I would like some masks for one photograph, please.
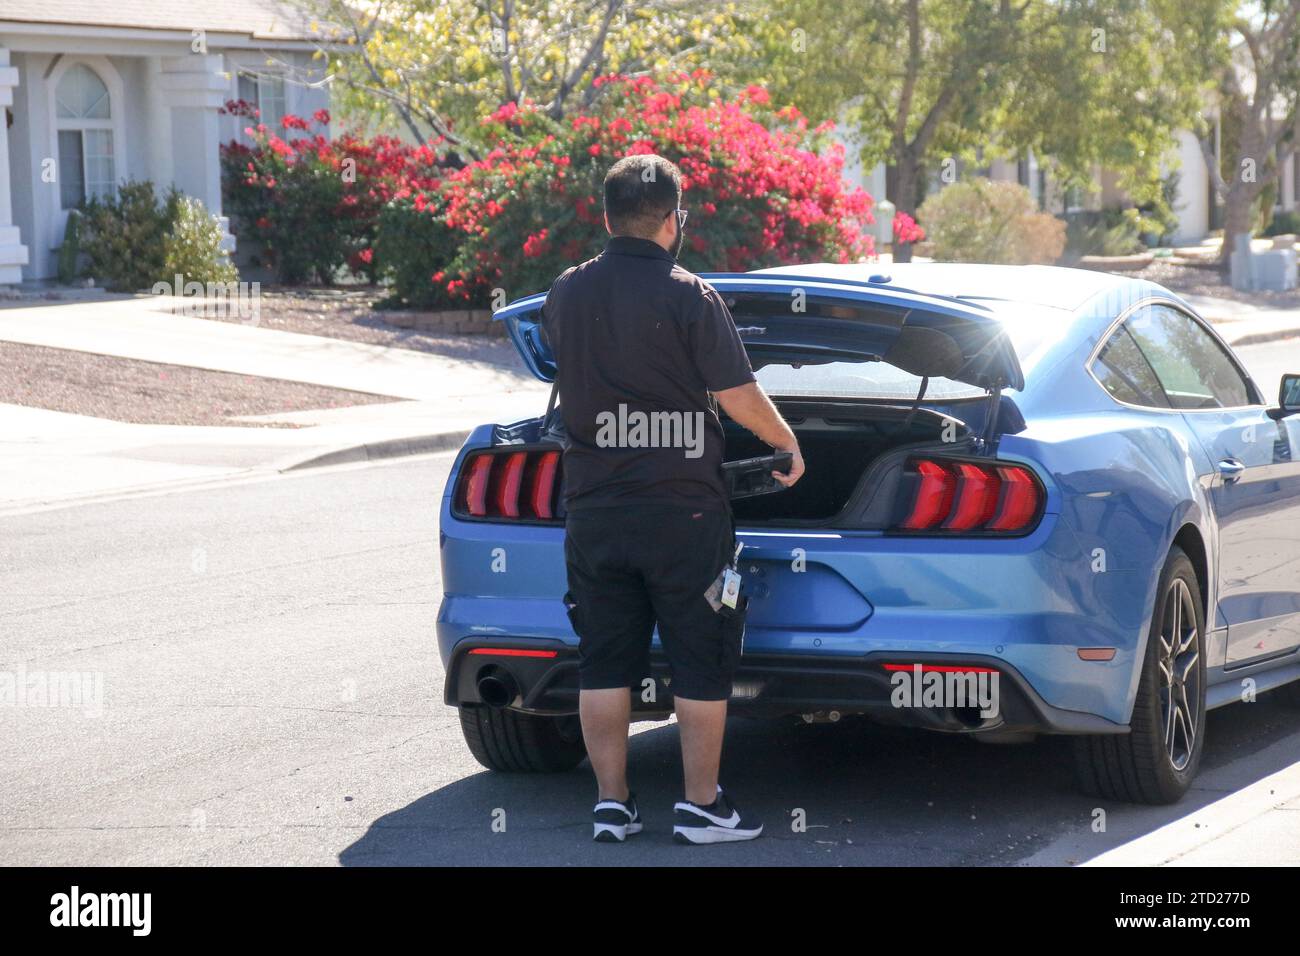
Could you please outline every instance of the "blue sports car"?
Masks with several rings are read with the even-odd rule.
[[[1207,710],[1272,689],[1300,701],[1300,375],[1286,375],[1273,405],[1214,330],[1174,294],[1150,282],[1079,270],[1037,266],[818,264],[704,277],[726,298],[759,378],[799,437],[808,471],[793,489],[733,501],[749,612],[731,712],[835,721],[846,714],[1005,742],[1044,733],[1074,735],[1080,784],[1095,794],[1133,802],[1172,803],[1187,791],[1204,750]],[[566,615],[560,416],[552,408],[524,422],[480,425],[461,449],[442,497],[440,542],[444,592],[437,625],[448,705],[458,706],[467,745],[483,765],[508,772],[569,770],[585,756],[577,714],[577,640]],[[540,293],[498,312],[531,373],[551,381],[555,367],[539,325]],[[661,719],[671,708],[671,675],[656,652],[636,702],[639,716]],[[724,418],[728,461],[764,454],[756,438]]]

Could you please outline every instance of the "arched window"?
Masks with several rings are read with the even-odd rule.
[[[67,70],[59,80],[55,92],[55,115],[58,149],[58,171],[61,207],[67,209],[77,208],[88,198],[109,196],[114,192],[116,177],[115,170],[111,97],[107,86],[97,73],[84,64],[76,64]]]

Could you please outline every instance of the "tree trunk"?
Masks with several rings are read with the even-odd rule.
[[[1255,193],[1246,188],[1245,184],[1238,182],[1230,188],[1224,200],[1224,218],[1223,239],[1219,264],[1220,269],[1225,275],[1229,273],[1231,253],[1235,247],[1235,237],[1241,234],[1249,234],[1252,230],[1253,208]]]
[[[903,212],[915,219],[917,188],[921,174],[921,164],[909,152],[899,157],[894,168],[893,187],[888,196],[895,205],[896,212]],[[912,261],[912,243],[904,243],[892,242],[893,261],[903,263]]]
[[[1270,169],[1263,159],[1265,154],[1264,133],[1256,124],[1253,116],[1245,115],[1243,119],[1240,141],[1237,148],[1234,166],[1228,171],[1231,175],[1224,201],[1224,221],[1223,238],[1219,266],[1225,276],[1230,274],[1231,253],[1235,247],[1235,237],[1243,233],[1248,234],[1253,231],[1254,203],[1269,180],[1276,177],[1276,169]],[[1250,157],[1254,162],[1248,171],[1245,160]]]

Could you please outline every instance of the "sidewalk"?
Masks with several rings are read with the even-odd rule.
[[[486,422],[507,423],[537,414],[544,408],[550,388],[523,371],[481,361],[170,314],[173,302],[165,296],[0,308],[0,340],[308,383],[396,397],[405,401],[259,416],[249,419],[305,426],[296,428],[141,425],[0,403],[0,513],[47,507],[93,497],[192,483],[277,473],[314,464],[331,464],[457,448],[472,428]]]
[[[1300,309],[1266,308],[1240,302],[1201,295],[1186,294],[1180,296],[1204,318],[1209,321],[1230,345],[1238,347],[1300,336]]]
[[[516,370],[473,360],[454,359],[431,353],[255,327],[251,325],[170,314],[177,301],[169,297],[151,296],[129,299],[0,309],[0,340],[263,377],[270,377],[421,401],[440,401],[450,395],[496,396],[534,381],[520,367]]]
[[[482,423],[508,423],[538,414],[545,407],[547,389],[520,389],[488,401],[484,396],[446,396],[442,402],[402,402],[264,417],[278,421],[294,420],[314,427],[292,428],[220,427],[134,424],[0,403],[0,514],[40,509],[103,496],[211,481],[280,473],[304,467],[457,449],[472,429]]]

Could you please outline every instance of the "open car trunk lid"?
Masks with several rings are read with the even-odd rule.
[[[1023,389],[1024,380],[1017,356],[999,318],[988,308],[967,301],[888,286],[887,281],[822,280],[809,276],[777,272],[704,275],[726,300],[755,369],[770,364],[820,364],[832,362],[885,361],[915,375],[946,378],[986,389]],[[517,301],[497,312],[529,370],[542,381],[554,381],[555,362],[541,332],[540,313],[546,294],[538,294]]]

